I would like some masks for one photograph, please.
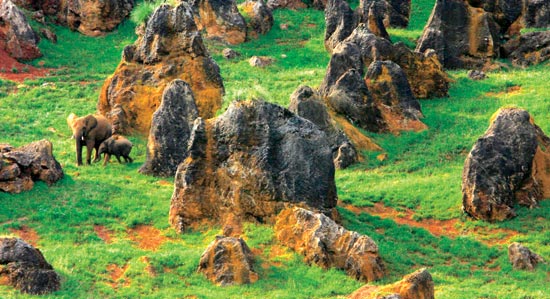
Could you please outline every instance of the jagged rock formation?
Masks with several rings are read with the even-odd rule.
[[[504,108],[497,113],[487,131],[476,143],[469,154],[466,160],[462,177],[463,210],[474,218],[492,221],[498,221],[515,217],[514,205],[517,203],[531,207],[536,206],[541,199],[550,197],[550,178],[548,167],[550,160],[550,155],[547,151],[550,145],[550,140],[534,122],[527,111],[515,108]]]
[[[508,252],[509,260],[513,266],[514,269],[525,270],[533,270],[540,262],[544,262],[543,258],[522,245],[519,243],[515,242],[510,244],[508,248]]]
[[[60,286],[60,276],[54,271],[52,266],[47,262],[40,251],[18,238],[0,238],[0,278],[6,275],[9,284],[18,289],[22,292],[35,295],[50,293],[58,290]]]
[[[251,251],[243,239],[239,238],[217,236],[215,240],[210,244],[202,255],[199,263],[198,272],[204,273],[208,279],[217,284],[223,286],[253,283],[258,280],[258,275],[254,270],[254,258]]]
[[[243,12],[248,16],[249,20],[247,24],[248,29],[247,33],[249,37],[257,38],[261,34],[265,34],[270,31],[273,26],[274,22],[273,15],[271,10],[266,4],[263,0],[248,0],[240,6]]]
[[[527,67],[527,66],[541,63],[550,59],[550,31],[544,31],[540,32],[533,32],[525,34],[510,40],[503,47],[505,55],[511,60],[514,65],[522,67]]]
[[[141,173],[158,176],[173,176],[176,172],[177,167],[185,158],[187,154],[187,145],[195,119],[198,118],[198,111],[195,102],[192,90],[186,82],[176,79],[167,86],[163,94],[161,104],[157,110],[153,115],[146,153],[147,157],[146,161],[139,171]]]
[[[232,103],[225,113],[216,118],[205,121],[199,118],[195,122],[188,145],[188,157],[179,165],[175,179],[175,188],[172,198],[169,221],[180,232],[192,224],[203,221],[213,221],[222,222],[227,215],[236,215],[235,219],[269,222],[284,208],[289,205],[304,205],[327,214],[333,214],[337,199],[331,150],[326,135],[314,124],[276,105],[257,100]]]
[[[18,148],[14,148],[7,144],[0,144],[0,190],[9,193],[18,193],[32,189],[34,181],[39,180],[46,182],[49,186],[62,178],[64,174],[62,168],[53,155],[52,150],[52,144],[47,140],[41,140]]]
[[[267,0],[267,5],[272,9],[284,8],[291,9],[300,9],[305,8],[308,6],[301,0]],[[319,2],[319,0],[315,0],[313,1]]]
[[[434,290],[434,283],[431,274],[425,269],[421,269],[411,274],[405,276],[402,280],[391,285],[383,286],[375,286],[367,285],[359,289],[347,298],[354,299],[435,299]]]
[[[328,108],[316,91],[307,86],[301,86],[290,96],[289,110],[299,116],[311,121],[319,127],[327,136],[332,150],[334,163],[337,168],[342,169],[356,162],[358,158],[355,148],[343,131],[337,128],[335,122],[328,113]]]
[[[5,51],[11,57],[17,59],[34,59],[42,56],[42,55],[38,47],[39,37],[32,29],[22,11],[13,3],[9,0],[0,0],[0,51]]]
[[[396,27],[405,28],[408,26],[410,11],[411,0],[361,0],[357,12],[360,18],[360,22],[365,22],[368,17],[374,13],[383,23],[384,27]],[[368,11],[372,9],[374,11]]]
[[[344,270],[349,275],[359,280],[372,281],[382,278],[385,273],[385,267],[378,253],[378,245],[370,238],[352,231],[348,231],[323,214],[315,213],[301,208],[295,207],[282,211],[277,218],[275,229],[277,240],[304,256],[307,263],[313,263],[324,268],[329,268],[333,267]]]
[[[144,133],[149,133],[152,113],[160,106],[161,96],[167,84],[176,79],[180,79],[188,83],[193,92],[200,116],[206,118],[213,117],[216,111],[220,108],[224,89],[219,67],[211,57],[203,43],[201,36],[193,19],[193,13],[187,3],[181,3],[173,8],[165,4],[160,6],[148,20],[146,28],[140,32],[137,41],[123,50],[122,61],[115,71],[114,75],[108,78],[104,84],[99,99],[98,110],[111,121],[116,129],[115,133],[126,134],[134,130]]]
[[[236,2],[233,0],[188,0],[193,9],[195,21],[199,30],[204,30],[207,37],[221,40],[233,45],[242,43],[246,40],[247,26],[243,16],[239,13]]]

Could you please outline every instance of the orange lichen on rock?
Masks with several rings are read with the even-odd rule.
[[[235,0],[200,0],[196,2],[195,13],[194,18],[199,30],[205,30],[209,38],[218,38],[230,44],[234,45],[242,43],[246,40],[247,30],[245,21],[238,11]]]
[[[383,286],[375,286],[367,285],[359,289],[347,298],[354,299],[370,299],[387,298],[384,296],[394,295],[394,294],[399,296],[390,298],[413,299],[434,299],[434,284],[431,274],[425,269],[421,269],[404,277],[402,280],[391,285]]]
[[[353,144],[358,150],[376,151],[380,151],[383,149],[368,137],[363,134],[358,128],[354,126],[347,120],[344,117],[337,114],[333,111],[329,110],[330,115],[336,122],[339,128],[341,128]]]

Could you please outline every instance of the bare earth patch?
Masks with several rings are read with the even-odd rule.
[[[155,251],[164,243],[170,239],[163,235],[161,231],[151,226],[144,225],[140,225],[128,230],[128,237],[133,241],[137,243],[139,248],[141,249]]]
[[[490,92],[486,93],[486,96],[493,97],[497,97],[505,95],[510,95],[517,94],[521,92],[521,86],[517,85],[513,85],[515,86],[510,86],[506,88],[506,90],[498,92]]]
[[[52,69],[48,69],[36,68],[29,65],[23,64],[12,58],[4,51],[0,49],[0,78],[6,79],[11,81],[15,81],[20,83],[27,79],[33,79],[46,76]],[[16,73],[12,72],[16,69]]]
[[[97,234],[99,238],[100,238],[107,244],[113,243],[112,242],[112,238],[113,232],[106,228],[106,227],[99,225],[95,225],[94,228],[95,233]]]
[[[146,264],[145,270],[146,270],[149,275],[153,277],[157,275],[156,271],[153,268],[150,262],[150,261],[149,257],[143,256],[139,260]]]
[[[129,286],[131,282],[129,278],[125,277],[124,276],[125,273],[129,266],[127,264],[122,267],[119,266],[115,264],[111,264],[107,266],[107,270],[109,273],[109,277],[111,281],[110,285],[114,289],[116,289],[120,287],[125,287]],[[122,281],[122,278],[124,278],[124,281]]]
[[[36,247],[40,238],[37,232],[33,229],[26,226],[21,226],[21,228],[20,229],[16,229],[10,228],[10,232],[22,239],[33,246]]]
[[[351,205],[344,205],[345,208],[356,214],[363,212],[383,218],[388,218],[393,220],[398,224],[425,229],[435,236],[446,236],[452,238],[468,235],[474,235],[475,239],[489,246],[509,244],[511,238],[520,234],[517,231],[499,228],[493,229],[477,227],[473,229],[467,229],[459,219],[442,220],[432,219],[425,219],[418,221],[413,219],[414,213],[412,210],[398,211],[390,207],[386,207],[382,202],[376,202],[373,207],[358,207]]]

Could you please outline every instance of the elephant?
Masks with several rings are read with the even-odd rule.
[[[87,147],[86,163],[89,165],[91,162],[91,155],[94,148],[95,150],[95,157],[94,162],[100,161],[98,149],[101,143],[112,135],[112,126],[106,118],[100,115],[89,115],[82,117],[78,117],[72,112],[67,118],[67,122],[73,133],[72,137],[75,139],[76,147],[77,166],[82,166],[82,147],[83,145]]]
[[[132,149],[132,144],[129,140],[122,136],[118,135],[114,135],[102,142],[99,148],[99,155],[104,154],[104,161],[103,166],[105,166],[110,160],[111,155],[115,155],[119,163],[122,163],[119,156],[122,156],[126,163],[132,163],[133,159],[129,155]]]

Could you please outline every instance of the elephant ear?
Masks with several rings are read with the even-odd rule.
[[[94,129],[97,125],[97,120],[93,115],[89,115],[85,117],[85,119],[86,131],[89,132]]]
[[[71,113],[67,118],[67,123],[69,126],[69,127],[73,128],[75,122],[78,117],[73,113]]]

